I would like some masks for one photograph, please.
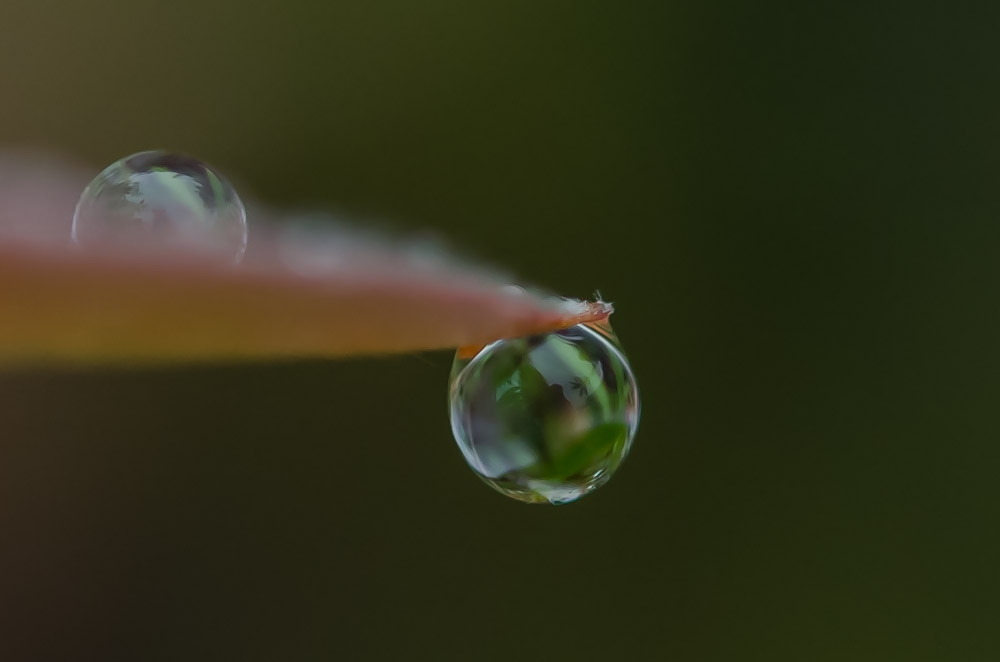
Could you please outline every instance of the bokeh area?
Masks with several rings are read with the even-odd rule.
[[[285,208],[313,208],[442,237],[473,256],[507,266],[523,279],[575,297],[600,293],[617,304],[614,325],[634,366],[643,396],[643,418],[631,456],[606,488],[559,508],[522,505],[492,492],[468,470],[450,435],[446,406],[449,353],[340,361],[123,371],[25,371],[0,373],[0,659],[387,660],[981,661],[998,659],[1000,468],[1000,328],[996,300],[1000,276],[998,22],[988,3],[911,3],[893,10],[878,3],[534,2],[282,2],[99,0],[83,3],[13,0],[0,7],[0,148],[48,148],[94,170],[139,149],[168,148],[194,153],[220,168],[246,196]]]

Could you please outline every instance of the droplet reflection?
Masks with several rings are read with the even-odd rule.
[[[245,208],[232,186],[213,168],[189,156],[162,151],[146,151],[124,158],[110,165],[87,186],[81,196],[73,219],[72,238],[81,247],[105,248],[126,245],[130,248],[164,250],[178,249],[227,261],[240,262],[247,245],[247,225]]]
[[[551,334],[493,342],[471,358],[459,353],[453,363],[450,392],[451,423],[454,436],[468,464],[484,481],[507,496],[530,503],[548,502],[558,504],[574,501],[607,482],[626,457],[637,428],[640,408],[637,386],[631,368],[610,330],[580,325]]]

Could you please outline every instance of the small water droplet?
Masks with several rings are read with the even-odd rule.
[[[450,392],[451,425],[456,440],[469,466],[489,485],[511,498],[532,503],[569,503],[605,484],[627,456],[639,422],[639,396],[632,370],[613,335],[606,335],[584,324],[549,334],[494,342],[474,355],[457,354],[452,369]]]
[[[72,238],[81,247],[103,248],[118,245],[159,250],[181,249],[237,262],[242,259],[247,244],[247,223],[244,205],[229,182],[210,166],[190,156],[163,151],[145,151],[119,160],[104,169],[83,191],[73,218]]]

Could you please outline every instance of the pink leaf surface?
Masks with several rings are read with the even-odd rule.
[[[336,228],[280,222],[251,223],[251,247],[242,265],[223,265],[192,254],[154,250],[149,247],[84,250],[70,243],[68,231],[73,206],[88,177],[81,170],[32,157],[0,157],[0,363],[129,363],[250,360],[367,355],[482,345],[497,339],[549,331],[579,323],[602,321],[611,313],[610,303],[590,303],[535,294],[511,287],[501,275],[421,247]]]

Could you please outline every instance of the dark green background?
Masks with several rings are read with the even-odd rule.
[[[988,3],[852,3],[332,2],[21,2],[0,6],[0,145],[48,146],[82,158],[95,169],[140,148],[171,147],[202,155],[257,198],[281,205],[315,205],[439,232],[472,252],[568,295],[587,296],[596,288],[618,305],[615,323],[641,384],[645,412],[632,455],[610,485],[574,505],[554,508],[520,505],[490,491],[470,473],[452,442],[445,407],[448,354],[326,363],[138,372],[11,374],[0,377],[0,649],[3,659],[111,657],[145,660],[243,659],[668,660],[995,660],[999,655],[999,335],[1000,22]]]

